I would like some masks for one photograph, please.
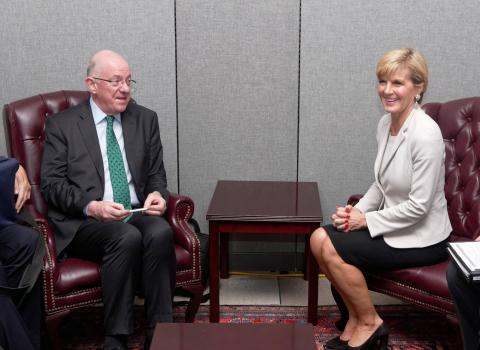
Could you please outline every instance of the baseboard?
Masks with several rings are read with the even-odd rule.
[[[237,253],[231,252],[229,257],[230,271],[271,271],[276,273],[285,271],[292,272],[299,272],[303,271],[304,265],[304,253],[286,252],[254,252],[256,253],[240,252]]]

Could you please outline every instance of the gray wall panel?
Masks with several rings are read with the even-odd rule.
[[[299,3],[295,0],[272,0],[259,2],[254,0],[233,1],[218,0],[214,1],[196,1],[193,9],[190,3],[181,1],[177,2],[178,84],[178,95],[180,174],[180,191],[191,196],[196,204],[196,216],[206,231],[205,214],[216,183],[218,179],[261,180],[296,180],[298,40]]]
[[[372,167],[376,150],[375,127],[383,112],[376,94],[375,64],[387,49],[403,46],[415,46],[425,53],[430,69],[430,85],[425,101],[443,101],[480,94],[480,34],[480,8],[478,0],[421,2],[415,1],[388,1],[264,0],[219,0],[177,1],[177,63],[175,57],[175,0],[143,0],[138,2],[98,1],[20,0],[12,2],[1,0],[0,18],[1,104],[38,93],[62,89],[84,89],[83,79],[88,57],[99,49],[110,48],[123,54],[130,62],[135,79],[139,82],[135,97],[138,102],[158,112],[170,189],[176,192],[178,179],[181,193],[192,196],[196,205],[196,217],[206,232],[205,212],[218,179],[274,180],[295,180],[297,173],[298,40],[300,2],[302,6],[299,179],[305,181],[318,181],[324,210],[324,217],[328,218],[336,203],[343,203],[350,193],[365,191],[373,179]],[[245,238],[233,246],[237,256],[276,251],[303,251],[302,242],[293,242],[289,238],[279,242],[270,239],[260,244]],[[179,170],[177,175],[177,154],[176,103],[178,103]],[[0,155],[6,152],[2,126],[0,123]],[[178,100],[176,100],[176,77],[178,81]]]
[[[65,89],[85,89],[83,81],[89,57],[95,52],[104,48],[109,48],[119,52],[129,60],[134,77],[139,82],[135,97],[138,102],[158,112],[165,153],[165,160],[170,188],[176,192],[177,178],[175,81],[174,22],[174,0],[130,2],[119,2],[114,0],[98,1],[47,1],[22,0],[13,2],[1,1],[0,24],[2,49],[0,53],[2,84],[0,91],[0,104],[43,92]],[[1,132],[0,153],[5,153],[5,145],[2,128]]]
[[[424,101],[445,101],[456,98],[480,94],[480,85],[477,81],[480,74],[479,24],[480,8],[477,1],[455,2],[446,0],[433,2],[389,1],[360,2],[351,0],[341,2],[302,0],[302,23],[300,126],[299,179],[318,181],[324,214],[328,219],[336,203],[344,203],[350,194],[364,192],[373,180],[373,164],[376,151],[375,130],[378,121],[383,112],[376,93],[375,65],[382,54],[392,48],[410,46],[419,48],[426,56],[430,69],[430,85]]]

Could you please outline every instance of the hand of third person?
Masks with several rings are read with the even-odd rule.
[[[14,191],[17,196],[15,206],[17,214],[23,206],[26,201],[30,198],[31,190],[31,186],[28,179],[27,175],[23,167],[20,165],[15,175]]]

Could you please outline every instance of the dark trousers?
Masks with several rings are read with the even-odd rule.
[[[40,349],[41,302],[41,284],[39,279],[36,284],[17,307],[9,296],[0,295],[0,345],[5,349]],[[0,229],[0,286],[17,287],[23,274],[26,266],[30,264],[35,251],[37,243],[40,238],[39,234],[33,229],[15,224]]]
[[[464,350],[476,350],[480,349],[480,285],[468,284],[458,269],[453,262],[450,262],[447,271],[447,279],[449,290],[453,298],[456,308],[462,333]]]
[[[153,328],[157,322],[172,322],[172,304],[175,285],[176,262],[173,231],[165,219],[161,217],[141,215],[134,215],[128,223],[118,222],[100,222],[90,218],[79,228],[74,239],[67,249],[70,254],[85,259],[102,263],[102,281],[104,308],[104,321],[106,335],[127,335],[133,333],[133,303],[136,289],[141,285],[145,298],[145,311],[147,319],[147,326]]]

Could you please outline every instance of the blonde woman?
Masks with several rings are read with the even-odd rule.
[[[327,342],[327,349],[387,349],[388,337],[388,328],[375,310],[362,271],[388,270],[433,264],[446,259],[445,242],[451,231],[444,191],[444,167],[445,149],[439,126],[418,106],[428,86],[428,69],[424,58],[419,51],[409,48],[402,48],[387,52],[378,62],[376,70],[378,81],[377,91],[386,113],[378,123],[377,134],[378,149],[374,167],[374,181],[364,197],[354,206],[338,207],[332,217],[332,224],[316,230],[311,237],[311,249],[323,272],[340,294],[349,311],[349,319],[342,334]]]

